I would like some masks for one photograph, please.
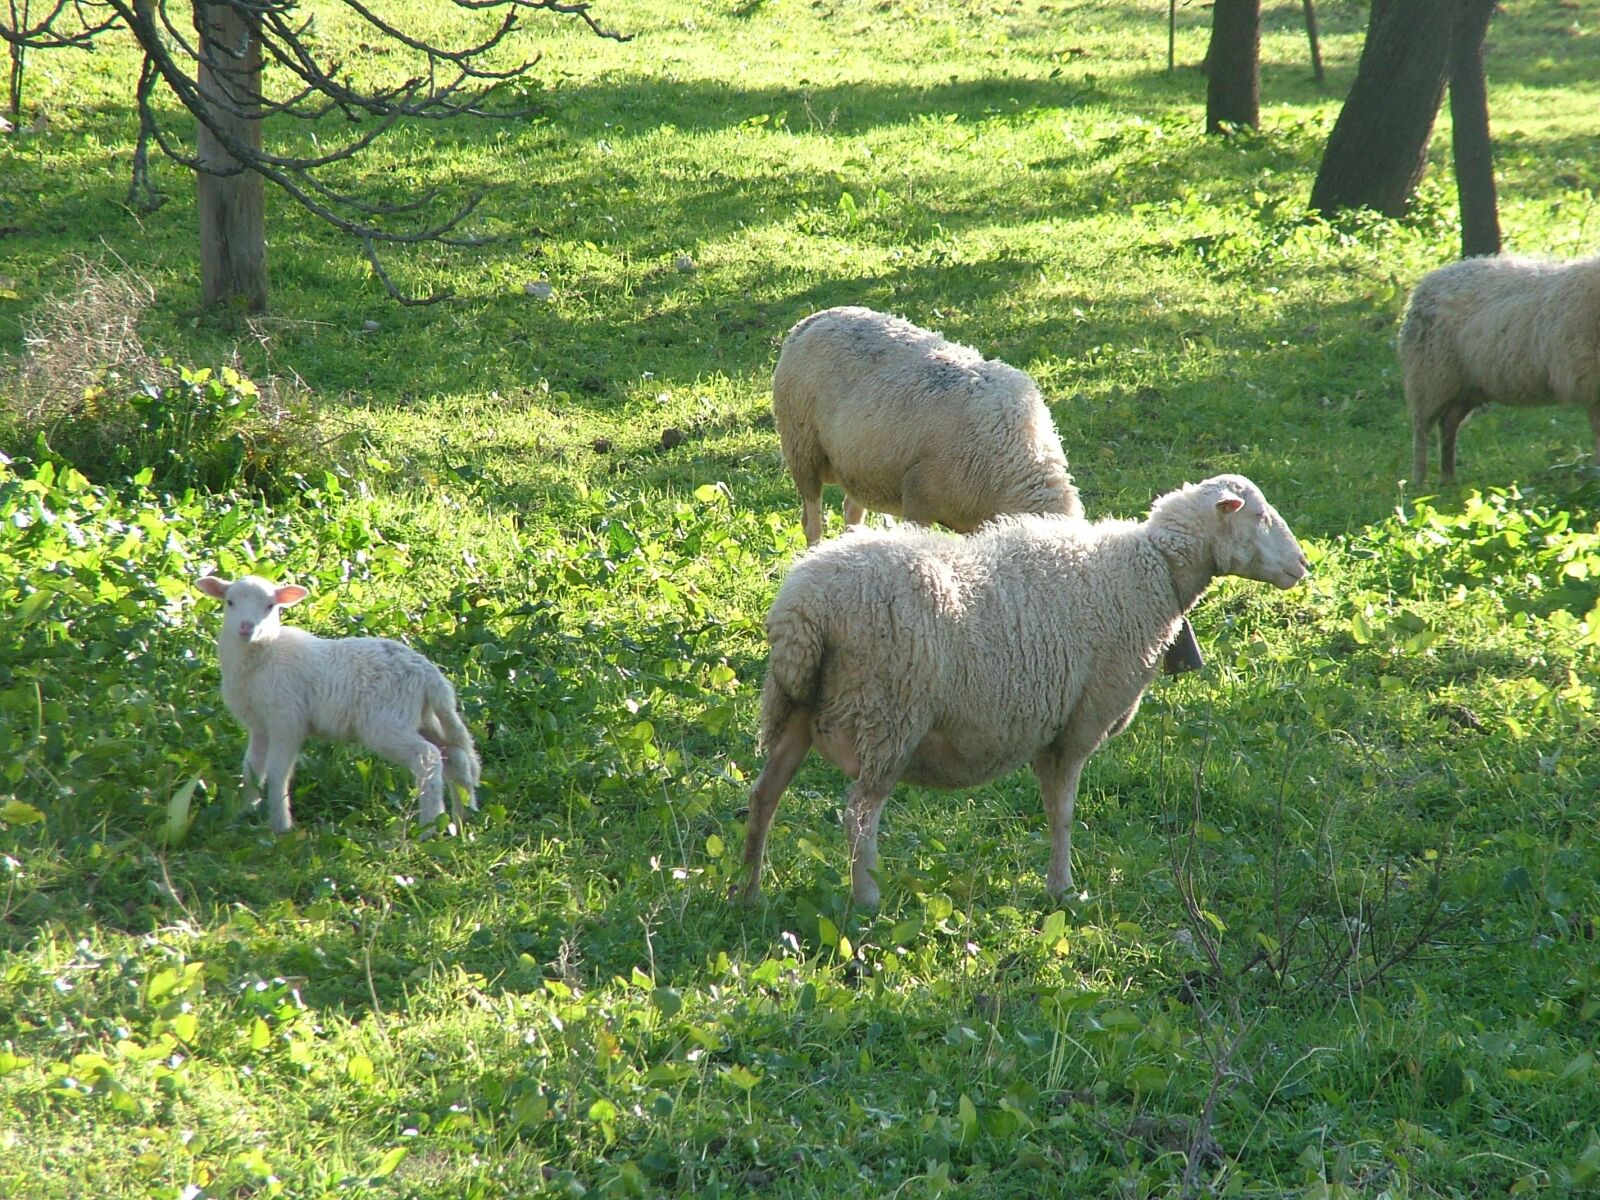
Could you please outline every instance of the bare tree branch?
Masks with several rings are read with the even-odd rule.
[[[507,103],[506,85],[528,74],[538,57],[498,63],[530,13],[579,18],[595,36],[626,42],[627,36],[604,27],[590,14],[590,3],[561,0],[451,0],[463,14],[491,14],[495,22],[458,47],[436,41],[405,28],[406,6],[391,4],[382,13],[374,0],[337,0],[371,38],[407,52],[414,61],[400,82],[359,83],[340,59],[319,49],[315,28],[297,0],[48,0],[47,12],[36,22],[24,15],[0,24],[0,37],[14,46],[32,48],[91,47],[98,33],[125,25],[144,53],[135,96],[140,123],[128,198],[129,206],[149,211],[162,201],[150,178],[150,145],[179,165],[215,179],[259,178],[276,186],[313,215],[360,242],[381,284],[402,303],[433,303],[439,294],[417,301],[405,300],[377,259],[376,244],[483,245],[489,238],[458,232],[485,199],[479,192],[450,206],[441,188],[400,199],[374,199],[329,181],[325,173],[355,158],[402,122],[462,117],[517,119],[536,110]],[[269,119],[291,117],[310,128],[314,153],[265,149],[258,132]],[[164,89],[198,122],[210,151],[196,149],[191,128],[179,129],[158,97]],[[338,115],[345,119],[330,139],[328,122]]]

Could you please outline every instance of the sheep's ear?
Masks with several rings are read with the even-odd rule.
[[[229,582],[216,575],[209,575],[199,579],[196,586],[204,593],[216,599],[223,599],[229,586]]]
[[[1217,509],[1220,514],[1227,515],[1238,511],[1244,507],[1245,501],[1235,493],[1227,492],[1217,503]]]
[[[275,596],[276,602],[280,605],[288,606],[306,598],[309,594],[308,589],[297,585],[284,585],[276,589]]]

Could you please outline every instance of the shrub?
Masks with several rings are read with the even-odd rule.
[[[73,467],[95,483],[118,486],[148,468],[151,484],[160,489],[218,491],[241,488],[282,494],[296,477],[321,471],[337,441],[303,392],[272,380],[264,389],[232,367],[191,370],[150,352],[138,337],[137,322],[154,297],[149,285],[132,273],[110,274],[96,263],[81,261],[66,291],[40,305],[28,325],[25,354],[0,370],[0,448]]]

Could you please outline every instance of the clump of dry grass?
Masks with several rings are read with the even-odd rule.
[[[274,378],[259,386],[233,364],[217,372],[190,370],[145,345],[138,332],[139,320],[156,299],[153,287],[134,271],[78,258],[65,288],[39,305],[25,325],[23,354],[0,364],[0,444],[66,461],[95,482],[116,483],[149,468],[155,485],[282,490],[297,476],[325,467],[340,436],[331,434],[303,384]]]

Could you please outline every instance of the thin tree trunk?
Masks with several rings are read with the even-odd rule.
[[[1499,254],[1501,246],[1482,48],[1497,0],[1463,0],[1454,22],[1450,53],[1450,102],[1453,130],[1453,154],[1462,227],[1462,257]]]
[[[1303,7],[1312,63],[1314,82],[1319,86],[1325,83],[1325,73],[1320,50],[1319,26],[1314,0],[1303,0]]]
[[[1168,0],[1168,26],[1167,71],[1169,75],[1175,71],[1175,33],[1177,0]]]
[[[1456,0],[1374,0],[1369,28],[1354,83],[1328,141],[1310,199],[1311,207],[1327,218],[1344,208],[1371,208],[1390,216],[1404,215],[1425,169],[1427,148],[1446,82],[1450,33]]]
[[[199,125],[197,152],[203,169],[197,172],[202,288],[204,305],[236,305],[251,313],[266,309],[268,295],[263,178],[244,168],[203,120]],[[214,0],[195,0],[195,25],[200,38],[197,83],[208,116],[220,131],[237,142],[257,150],[261,149],[261,44],[251,24],[236,7]]]
[[[1210,47],[1208,51],[1207,133],[1221,133],[1229,126],[1257,127],[1259,123],[1259,78],[1260,0],[1215,0]]]

